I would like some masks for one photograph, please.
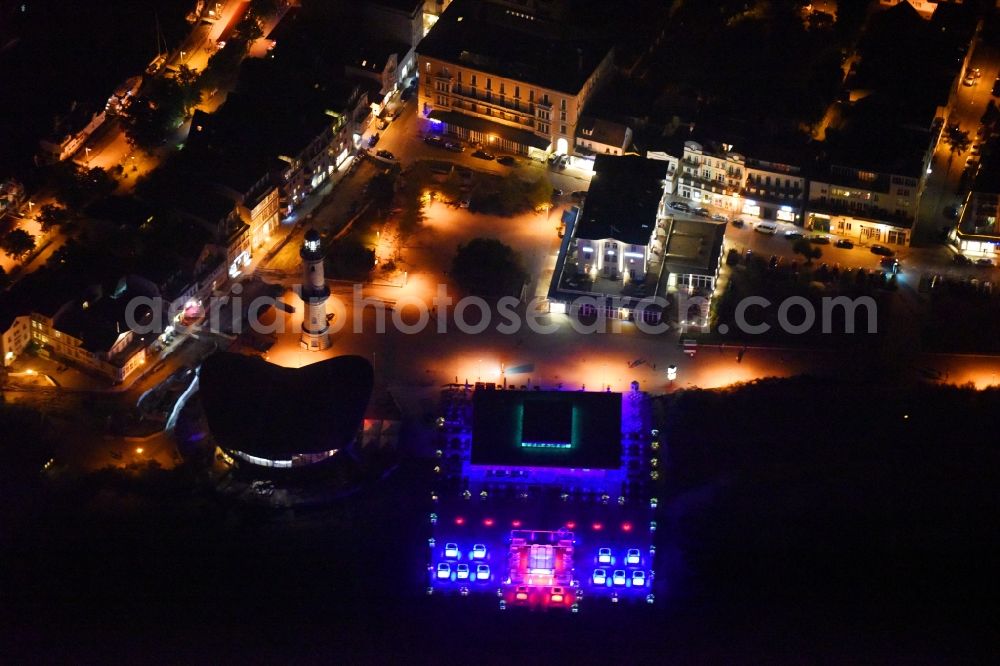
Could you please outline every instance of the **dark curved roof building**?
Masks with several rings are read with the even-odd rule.
[[[356,440],[373,388],[374,378],[372,366],[365,358],[357,356],[339,356],[299,368],[284,368],[258,358],[220,351],[206,359],[200,370],[200,393],[209,428],[218,445],[242,462],[273,468],[291,468],[314,464],[328,459]]]

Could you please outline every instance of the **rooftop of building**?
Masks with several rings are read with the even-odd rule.
[[[719,263],[727,223],[706,220],[675,217],[669,227],[664,255],[665,267],[670,273],[683,274],[714,275]]]
[[[374,379],[372,366],[364,357],[341,356],[319,361],[300,368],[287,368],[271,364],[260,358],[220,351],[205,359],[200,372],[200,396],[211,432],[219,446],[269,460],[287,460],[298,454],[314,454],[343,449],[355,440],[373,390]]]
[[[424,4],[423,0],[362,0],[363,3],[370,5],[404,13],[411,16],[422,11]]]
[[[573,34],[569,27],[523,16],[506,8],[475,0],[454,0],[432,29],[418,45],[417,52],[422,55],[545,88],[575,95],[612,48],[600,40]]]
[[[473,395],[472,464],[508,467],[553,467],[571,469],[619,469],[622,465],[622,397],[620,393],[571,391],[524,391],[477,389]]]
[[[121,336],[129,331],[131,325],[149,323],[153,311],[147,306],[141,306],[127,317],[130,301],[137,296],[154,297],[159,293],[144,280],[131,276],[121,279],[107,294],[100,288],[87,289],[85,295],[66,304],[53,320],[53,326],[56,330],[80,340],[82,348],[91,353],[108,353]]]
[[[815,178],[822,181],[826,176],[827,166],[840,166],[854,168],[880,174],[889,174],[918,178],[922,176],[924,168],[924,157],[930,146],[931,137],[929,121],[926,128],[907,125],[896,112],[894,103],[889,103],[880,96],[869,96],[845,110],[844,122],[838,128],[828,127],[825,140],[820,148],[821,156]]]
[[[598,155],[595,160],[594,176],[576,227],[576,237],[593,240],[611,238],[625,243],[645,246],[649,241],[656,222],[660,202],[663,195],[663,182],[666,176],[666,162],[637,156],[617,156]]]
[[[577,138],[587,141],[592,141],[608,145],[624,148],[629,135],[629,129],[625,124],[587,115],[580,117],[577,128]]]

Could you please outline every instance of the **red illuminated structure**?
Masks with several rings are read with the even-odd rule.
[[[506,602],[519,605],[552,607],[557,606],[569,607],[575,602],[576,590],[573,584],[573,533],[563,530],[549,531],[512,530],[508,555],[508,576],[504,586]]]

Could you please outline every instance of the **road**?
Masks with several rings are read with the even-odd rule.
[[[954,226],[954,221],[944,215],[945,208],[963,203],[963,196],[958,191],[962,173],[971,150],[952,157],[948,144],[942,140],[938,144],[932,160],[931,169],[920,202],[918,217],[914,232],[914,242],[920,246],[940,241],[941,228]],[[982,73],[974,86],[959,85],[954,103],[947,111],[945,126],[957,122],[976,144],[980,120],[990,100],[993,83],[1000,71],[1000,49],[983,41],[976,43],[969,69],[979,67]]]

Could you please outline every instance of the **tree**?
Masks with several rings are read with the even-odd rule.
[[[19,260],[36,248],[36,238],[23,229],[14,229],[0,240],[0,249],[2,249],[12,258]]]
[[[366,247],[357,237],[349,236],[334,243],[329,252],[327,261],[328,273],[331,277],[354,280],[363,280],[367,279],[375,265],[375,253],[373,249]]]
[[[542,207],[546,207],[552,204],[553,187],[547,177],[543,176],[531,183],[527,193],[530,206],[536,210]]]
[[[969,149],[971,142],[968,132],[963,130],[956,126],[947,128],[943,138],[949,148],[948,172],[949,172],[955,155],[962,153]]]
[[[189,69],[187,73],[182,70],[177,78],[159,77],[154,79],[141,91],[140,95],[126,110],[123,118],[126,137],[131,145],[147,150],[152,150],[164,143],[196,104],[200,101],[200,90],[196,84],[198,79]]]
[[[513,294],[527,278],[519,256],[511,247],[494,238],[476,238],[467,243],[459,246],[451,267],[451,275],[460,288],[470,293],[488,296],[500,296]]]
[[[79,167],[70,161],[63,161],[48,167],[47,178],[49,186],[56,191],[56,198],[70,210],[79,210],[95,199],[109,196],[117,187],[117,182],[109,172],[99,167],[87,169]]]
[[[794,253],[802,255],[806,259],[806,264],[810,264],[812,260],[820,258],[822,256],[822,252],[820,248],[814,245],[806,238],[800,238],[795,241],[792,248]]]
[[[71,217],[68,209],[64,207],[54,204],[46,204],[41,208],[37,218],[43,232],[47,232],[56,226],[61,226],[68,222]]]

